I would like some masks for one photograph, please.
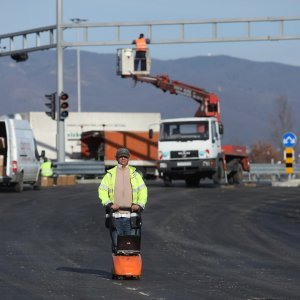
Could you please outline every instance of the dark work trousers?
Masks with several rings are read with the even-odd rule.
[[[144,51],[136,51],[135,59],[134,64],[134,70],[137,71],[138,71],[139,67],[139,63],[141,62],[141,71],[146,71],[146,52]]]

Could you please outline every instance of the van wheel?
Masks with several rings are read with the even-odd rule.
[[[18,182],[14,185],[14,191],[17,192],[22,192],[24,188],[23,176],[23,172],[19,177],[19,178]]]

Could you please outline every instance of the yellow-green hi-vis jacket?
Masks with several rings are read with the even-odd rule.
[[[52,166],[52,162],[50,161],[46,161],[41,164],[41,175],[44,177],[51,177],[53,174]]]
[[[147,202],[147,197],[148,195],[147,188],[143,180],[141,175],[137,172],[135,167],[129,166],[128,165],[130,173],[130,180],[132,188],[132,203],[140,206],[144,209]],[[105,206],[110,203],[114,203],[114,190],[116,177],[117,165],[111,169],[109,169],[101,181],[98,190],[99,199],[100,199],[103,206]]]

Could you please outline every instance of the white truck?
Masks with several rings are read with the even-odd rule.
[[[127,49],[122,49],[118,51],[117,74],[124,78],[131,78],[135,81],[149,83],[165,92],[176,95],[182,95],[193,99],[200,105],[193,118],[180,118],[160,121],[160,132],[158,142],[158,169],[159,175],[164,181],[165,185],[170,185],[173,179],[185,179],[187,186],[198,186],[200,179],[209,178],[217,184],[224,179],[230,183],[234,183],[238,184],[242,181],[243,171],[249,171],[249,164],[246,147],[229,145],[225,146],[221,146],[221,136],[223,133],[223,126],[220,120],[220,108],[218,96],[201,88],[189,85],[179,81],[169,79],[168,75],[150,75],[150,63],[147,61],[147,70],[142,73],[134,70],[132,56],[125,53],[132,53]],[[152,136],[151,128],[148,135]]]
[[[162,121],[160,125],[160,131],[158,147],[159,151],[158,169],[160,177],[164,179],[165,185],[170,185],[173,179],[185,179],[187,186],[193,186],[198,185],[200,179],[208,177],[213,179],[217,183],[223,175],[222,153],[221,146],[221,139],[222,129],[219,125],[216,118],[179,118],[175,119],[167,119]]]
[[[37,152],[33,133],[29,124],[28,121],[8,117],[10,116],[0,116],[0,185],[11,187],[17,192],[22,192],[23,190],[24,184],[31,184],[34,189],[38,189],[40,185],[40,165],[39,156]]]
[[[219,184],[222,179],[228,179],[230,183],[239,184],[242,180],[243,170],[249,170],[248,160],[245,147],[241,146],[221,146],[221,137],[223,133],[223,127],[215,117],[194,117],[192,118],[179,118],[162,120],[160,124],[160,129],[158,145],[159,156],[158,159],[158,168],[159,176],[163,178],[165,186],[170,186],[173,180],[184,179],[187,186],[197,186],[200,180],[206,178],[212,179],[215,184]]]

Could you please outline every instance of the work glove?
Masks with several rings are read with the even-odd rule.
[[[137,204],[133,204],[131,207],[132,212],[142,212],[142,210],[143,210],[141,206]]]
[[[105,211],[106,213],[110,213],[111,209],[111,205],[112,207],[113,203],[108,203],[105,207]]]

